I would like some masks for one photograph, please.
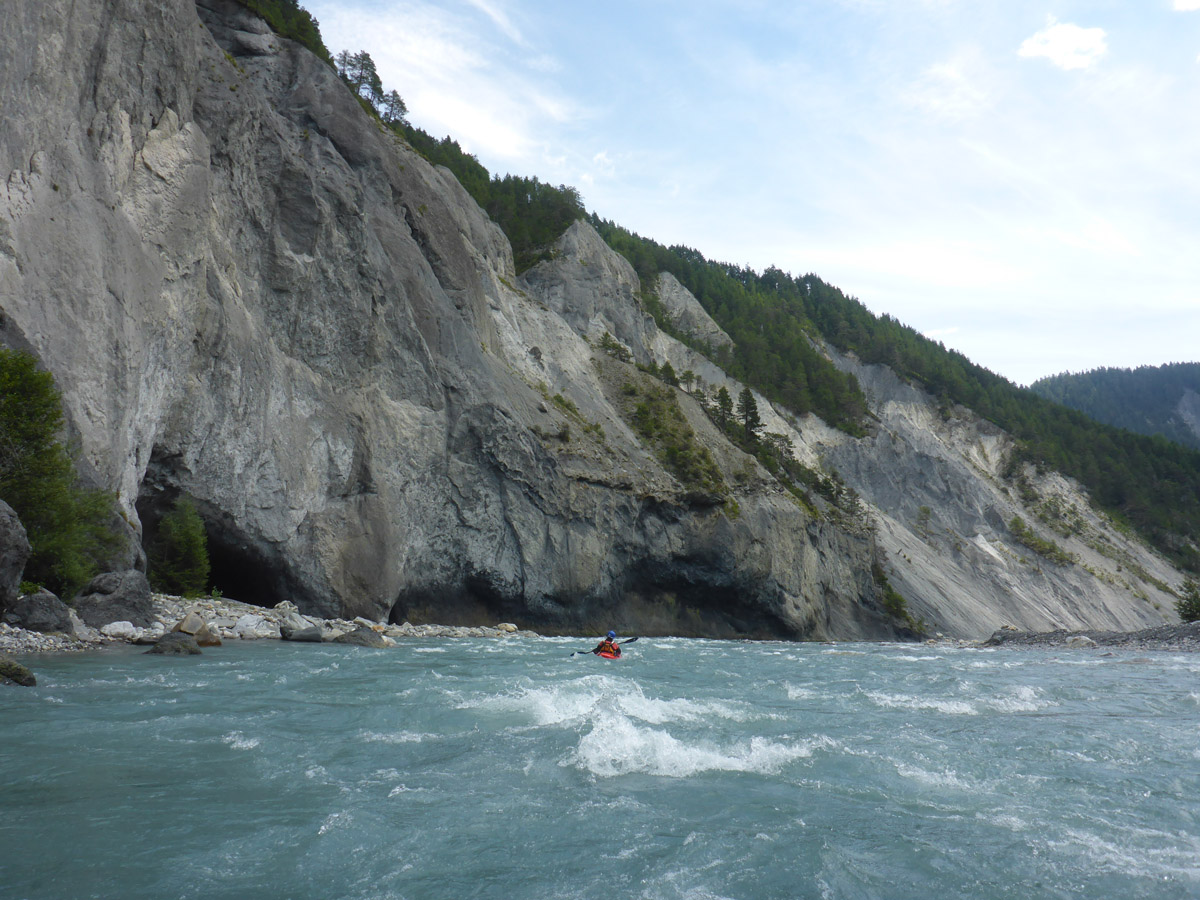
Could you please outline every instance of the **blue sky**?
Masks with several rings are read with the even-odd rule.
[[[1095,0],[1087,3],[1014,0],[657,0],[577,4],[539,0],[301,0],[319,21],[328,48],[370,51],[386,88],[400,91],[412,122],[435,136],[452,135],[494,174],[514,173],[579,188],[588,209],[662,243],[691,245],[712,259],[816,275],[1020,384],[1062,371],[1200,360],[1200,0]]]

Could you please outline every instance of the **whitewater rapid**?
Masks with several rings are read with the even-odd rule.
[[[7,898],[95,897],[486,898],[863,898],[1196,897],[1200,890],[1200,659],[1187,655],[991,650],[903,645],[809,645],[642,638],[617,662],[570,654],[595,643],[586,639],[412,640],[393,650],[267,643],[225,646],[185,660],[115,652],[38,659],[38,688],[0,693],[3,814],[0,818],[0,894]]]

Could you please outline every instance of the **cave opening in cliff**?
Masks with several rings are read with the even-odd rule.
[[[229,523],[226,518],[208,504],[190,497],[176,488],[162,485],[144,484],[135,508],[143,528],[142,543],[148,554],[148,575],[155,590],[169,590],[156,576],[155,547],[159,545],[163,520],[175,507],[180,499],[187,499],[203,523],[207,552],[208,574],[204,586],[195,585],[192,590],[197,593],[211,593],[215,591],[231,599],[262,607],[272,607],[288,597],[286,575],[278,561],[271,558],[271,554]]]
[[[394,624],[434,624],[456,626],[472,626],[493,625],[501,621],[516,621],[529,619],[520,596],[515,598],[499,587],[488,574],[474,574],[466,577],[460,585],[432,587],[426,586],[406,589],[395,599],[387,620]]]

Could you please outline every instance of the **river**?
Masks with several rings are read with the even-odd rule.
[[[0,690],[0,896],[7,898],[250,898],[422,900],[426,898],[646,898],[650,900],[737,898],[977,898],[1192,898],[1200,896],[1200,656],[895,645],[762,643],[642,638],[615,662],[570,653],[592,646],[594,638],[408,640],[392,650],[272,642],[234,643],[186,658],[145,655],[134,649],[28,658],[39,687]]]

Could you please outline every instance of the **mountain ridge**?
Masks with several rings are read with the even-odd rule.
[[[32,351],[62,386],[67,415],[95,481],[114,491],[138,540],[179,495],[192,498],[207,527],[216,586],[264,605],[290,598],[306,612],[462,623],[499,618],[554,632],[592,630],[610,622],[629,632],[861,640],[911,636],[914,621],[957,637],[985,636],[998,625],[1132,628],[1172,622],[1172,589],[1180,574],[1150,550],[1093,514],[1076,484],[1014,457],[1015,442],[987,421],[812,335],[813,365],[868,386],[860,435],[748,387],[703,353],[660,328],[652,313],[660,307],[701,346],[725,345],[721,323],[696,314],[700,299],[655,271],[651,284],[587,222],[574,223],[543,258],[518,275],[509,242],[448,169],[431,167],[409,144],[366,112],[329,66],[231,0],[15,1],[0,52],[21,62],[0,76],[0,101],[18,111],[0,141],[0,341]],[[757,402],[762,439],[739,433],[714,403],[719,390]],[[1076,505],[1084,525],[1063,540],[1062,558],[1043,555]],[[686,480],[706,456],[718,474],[703,491]],[[704,389],[676,387],[664,370],[702,377]],[[773,434],[791,462],[765,451]],[[1058,496],[1060,516],[1043,509]]]

